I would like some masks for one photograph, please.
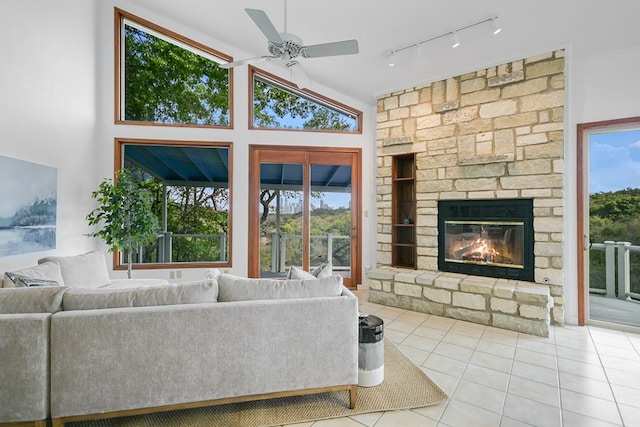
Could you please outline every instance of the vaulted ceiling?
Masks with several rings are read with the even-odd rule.
[[[640,45],[640,1],[636,0],[444,0],[288,0],[287,4],[286,31],[297,35],[308,45],[356,38],[359,43],[359,55],[301,59],[301,63],[312,81],[366,103],[373,104],[377,96],[423,83],[428,83],[479,69],[545,53],[560,48],[567,48],[570,56],[580,57]],[[285,0],[131,0],[134,4],[235,47],[238,51],[229,53],[237,59],[268,54],[266,39],[243,9],[251,8],[264,10],[278,31],[285,31]],[[462,45],[452,50],[450,37],[442,37],[424,44],[419,48],[410,48],[396,55],[396,67],[389,67],[385,52],[401,48],[463,27],[495,15],[499,16],[502,32],[494,37],[489,24],[482,24],[457,33]],[[276,67],[275,61],[264,66]]]

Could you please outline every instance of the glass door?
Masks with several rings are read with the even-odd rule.
[[[360,151],[355,149],[348,150],[319,148],[256,147],[252,145],[250,156],[250,206],[257,207],[249,213],[250,224],[249,237],[249,276],[285,278],[291,265],[310,271],[327,261],[331,261],[334,273],[343,275],[345,285],[352,287],[360,282],[360,240]]]

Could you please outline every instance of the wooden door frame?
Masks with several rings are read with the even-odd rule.
[[[593,122],[583,123],[577,125],[577,236],[577,271],[578,315],[578,324],[583,326],[588,319],[586,318],[588,291],[587,286],[585,251],[585,247],[587,236],[585,231],[585,223],[588,219],[585,203],[588,199],[588,189],[586,186],[585,177],[589,170],[588,158],[585,151],[588,147],[588,138],[584,137],[592,131],[603,128],[612,128],[618,126],[622,127],[635,123],[640,124],[640,116],[634,117]]]
[[[279,162],[293,162],[300,161],[303,154],[305,164],[303,190],[307,199],[310,195],[309,164],[313,158],[317,164],[326,164],[331,163],[331,156],[337,154],[350,154],[356,157],[352,164],[352,184],[351,215],[352,225],[355,229],[355,242],[352,246],[351,261],[351,287],[356,288],[362,281],[362,149],[354,147],[329,147],[261,145],[249,144],[249,183],[248,258],[248,277],[259,277],[259,249],[259,223],[259,217],[257,208],[259,204],[258,193],[255,189],[260,189],[260,159],[272,156],[273,160]],[[308,231],[310,217],[305,213],[303,228],[303,232]]]

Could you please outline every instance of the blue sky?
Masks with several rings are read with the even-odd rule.
[[[615,191],[627,188],[640,188],[640,129],[620,132],[593,134],[589,137],[589,161],[589,193]]]

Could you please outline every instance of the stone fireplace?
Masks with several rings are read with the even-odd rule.
[[[371,301],[389,305],[545,336],[550,322],[563,323],[563,257],[564,51],[559,50],[396,92],[379,97],[377,121],[377,267],[368,273]],[[416,270],[392,266],[392,167],[394,155],[415,154],[415,210]],[[523,207],[528,213],[502,217],[499,212]]]

